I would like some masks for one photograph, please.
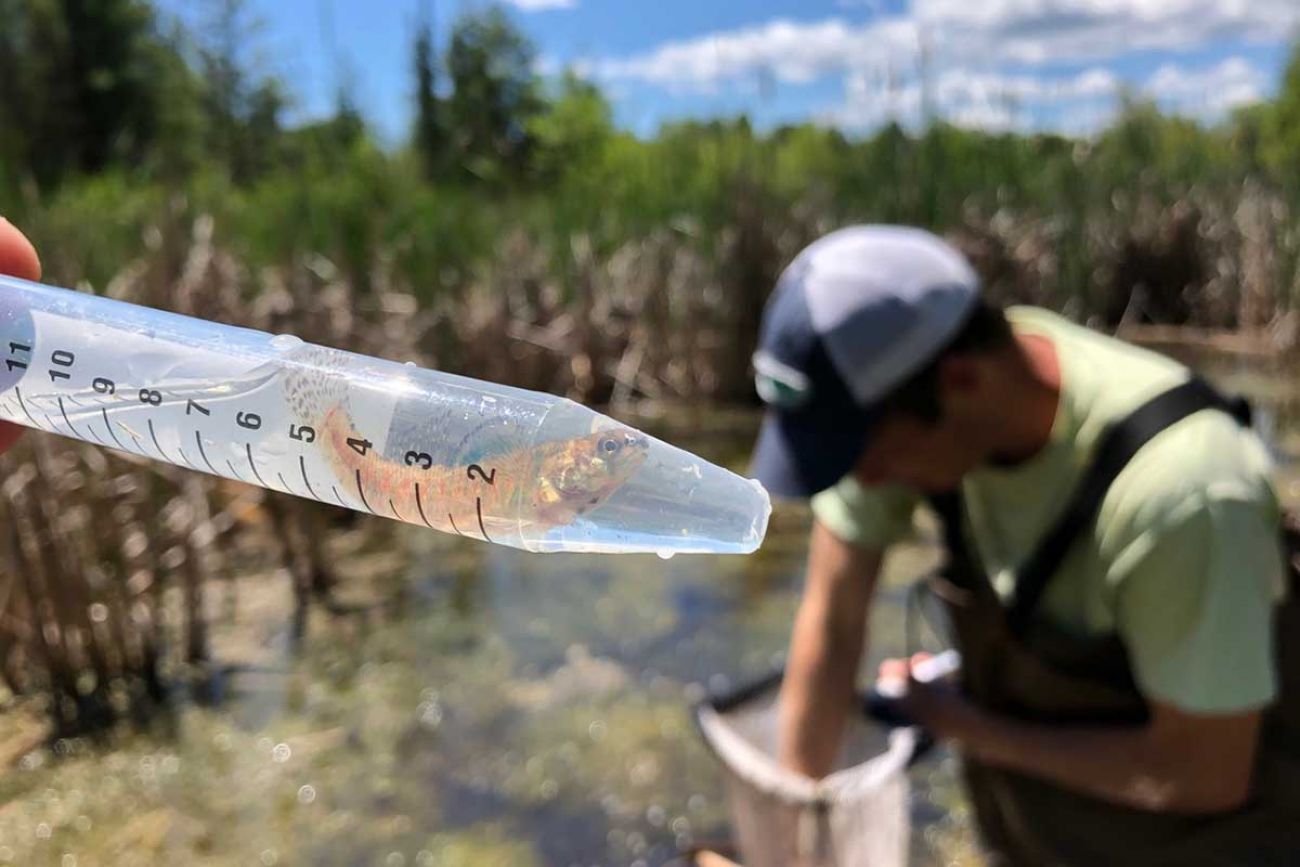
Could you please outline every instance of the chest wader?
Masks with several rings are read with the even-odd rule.
[[[1035,614],[1039,600],[1077,536],[1091,528],[1109,485],[1143,444],[1177,421],[1208,407],[1231,413],[1241,424],[1250,424],[1246,404],[1228,401],[1195,378],[1153,399],[1110,429],[1099,443],[1095,457],[1062,515],[1017,574],[1012,600],[1003,605],[965,540],[960,494],[933,497],[950,553],[945,571],[931,581],[930,590],[943,601],[963,660],[962,686],[980,706],[1023,720],[1041,723],[1132,726],[1148,721],[1148,706],[1136,687],[1124,646],[1116,635],[1085,637],[1069,634]],[[1296,585],[1300,534],[1288,527],[1283,532],[1287,558],[1288,597],[1275,611],[1279,695],[1262,724],[1250,804],[1239,810],[1210,816],[1157,813],[1112,804],[1027,776],[966,760],[963,769],[977,821],[995,865],[1067,865],[1073,867],[1107,867],[1111,865],[1284,865],[1300,867],[1300,599]]]

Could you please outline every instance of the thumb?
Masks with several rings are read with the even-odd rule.
[[[30,242],[19,230],[0,216],[0,273],[34,281],[41,278],[41,266],[38,255]]]

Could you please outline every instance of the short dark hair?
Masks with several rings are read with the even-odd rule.
[[[939,390],[939,370],[942,360],[952,353],[986,353],[1009,347],[1013,341],[1012,331],[1002,307],[980,298],[952,340],[918,371],[886,395],[879,403],[883,412],[899,411],[929,424],[937,423],[942,413]]]

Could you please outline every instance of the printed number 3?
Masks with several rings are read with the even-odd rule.
[[[418,466],[422,469],[427,470],[431,468],[432,464],[432,457],[427,453],[418,453],[412,450],[405,453],[404,459],[407,466]]]

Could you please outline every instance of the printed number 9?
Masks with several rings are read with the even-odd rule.
[[[431,468],[432,462],[432,457],[427,453],[408,451],[405,455],[405,462],[407,466],[414,466],[418,465],[421,469],[427,470]]]
[[[95,391],[102,394],[107,394],[111,395],[115,393],[115,383],[109,379],[100,377],[93,380],[92,385]]]

